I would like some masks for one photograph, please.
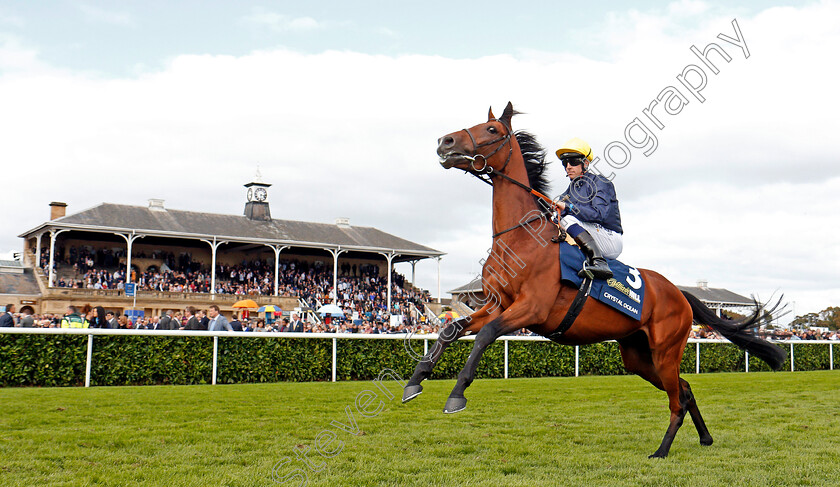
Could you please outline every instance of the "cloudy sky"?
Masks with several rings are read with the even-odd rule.
[[[744,2],[736,9],[719,2],[602,2],[582,7],[580,2],[388,2],[384,1],[262,2],[65,2],[6,1],[0,4],[0,163],[2,167],[0,258],[22,248],[18,234],[46,220],[50,201],[67,201],[70,214],[104,202],[145,205],[148,198],[164,198],[168,208],[241,214],[246,184],[259,168],[271,187],[272,214],[277,218],[325,222],[348,216],[354,225],[373,226],[448,253],[441,266],[443,292],[473,279],[490,243],[490,190],[478,180],[440,168],[434,151],[438,136],[484,121],[489,105],[500,111],[508,100],[521,112],[513,126],[534,133],[551,152],[573,135],[587,139],[602,159],[598,168],[614,175],[625,229],[624,262],[659,271],[676,284],[693,285],[699,278],[741,294],[766,298],[782,291],[799,314],[840,305],[840,173],[836,129],[840,2]],[[435,262],[417,264],[418,284],[437,292]],[[602,152],[612,141],[627,146],[631,160],[618,169],[607,165],[606,156],[619,166],[621,151]],[[691,51],[718,44],[730,60],[713,51],[708,56],[717,74]],[[567,186],[560,164],[552,167],[555,195]],[[677,78],[698,87],[705,76],[705,86],[694,95]],[[669,94],[672,114],[654,100]],[[625,131],[637,117],[642,126]]]

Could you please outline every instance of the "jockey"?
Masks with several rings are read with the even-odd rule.
[[[592,272],[596,279],[610,279],[613,274],[604,258],[616,259],[622,251],[622,227],[617,197],[612,182],[602,176],[587,171],[592,160],[592,150],[586,142],[578,138],[572,138],[556,151],[570,181],[569,187],[562,195],[558,206],[561,211],[560,226],[575,240],[589,260],[579,274],[583,278],[587,270]]]

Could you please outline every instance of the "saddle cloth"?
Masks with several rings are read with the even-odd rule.
[[[645,290],[645,283],[638,270],[617,260],[606,259],[614,277],[607,280],[594,280],[591,290],[591,296],[636,320],[640,320]],[[574,287],[579,287],[583,279],[577,275],[582,268],[586,258],[581,250],[576,246],[570,245],[566,242],[560,242],[561,280]]]

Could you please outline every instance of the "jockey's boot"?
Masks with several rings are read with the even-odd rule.
[[[587,231],[584,231],[574,238],[575,242],[578,244],[583,252],[587,257],[587,261],[584,265],[583,269],[578,273],[579,277],[586,278],[587,271],[591,272],[595,279],[601,279],[605,280],[613,277],[613,273],[609,267],[596,242]]]

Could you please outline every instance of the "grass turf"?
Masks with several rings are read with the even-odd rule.
[[[426,381],[423,395],[402,405],[398,386],[385,384],[397,396],[391,401],[371,382],[249,384],[217,386],[172,386],[0,389],[0,485],[126,485],[243,486],[276,485],[275,480],[288,476],[284,485],[298,485],[303,477],[293,477],[298,467],[312,486],[426,485],[727,485],[837,485],[840,478],[840,371],[687,375],[716,444],[701,447],[691,421],[687,418],[666,460],[649,460],[666,430],[668,415],[666,395],[635,376],[491,380],[477,380],[467,392],[468,409],[452,416],[440,412],[454,381]],[[355,400],[365,390],[376,391],[385,404],[375,416],[363,417],[356,407]],[[325,429],[334,432],[320,437],[322,450],[334,453],[329,459],[314,452],[316,436]],[[309,470],[293,451],[305,447],[316,471]],[[330,423],[334,420],[353,431],[352,419],[360,431],[355,436]],[[368,404],[368,411],[375,409],[379,398]]]

